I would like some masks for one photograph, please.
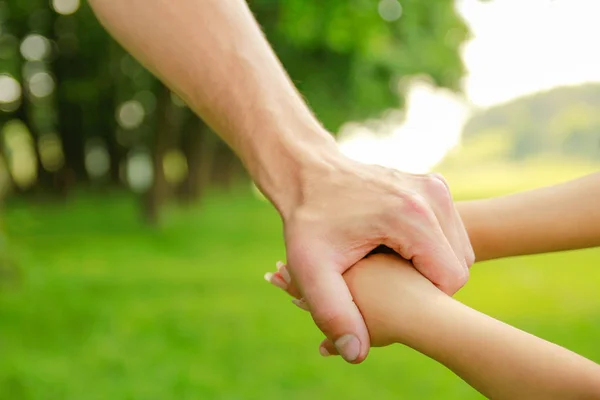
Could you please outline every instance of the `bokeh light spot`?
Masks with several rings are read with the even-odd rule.
[[[397,20],[401,17],[403,10],[401,4],[396,0],[380,0],[378,7],[378,11],[381,18],[388,22],[392,22]]]
[[[21,97],[22,92],[21,87],[18,81],[11,76],[3,73],[0,77],[0,107],[3,105],[8,105],[19,101]]]
[[[105,176],[110,171],[110,156],[105,145],[104,141],[99,138],[92,138],[87,141],[85,155],[85,167],[91,179],[99,179]]]
[[[80,0],[52,0],[52,6],[55,11],[60,14],[65,15],[70,15],[74,13],[79,9],[80,5]]]
[[[122,128],[129,129],[134,129],[140,126],[145,116],[145,112],[144,108],[140,102],[136,100],[131,100],[122,104],[119,108],[117,114],[117,121]]]
[[[172,150],[167,152],[164,156],[163,161],[163,169],[166,181],[172,185],[176,185],[182,182],[186,178],[188,171],[188,167],[187,160],[184,154],[179,150]]]
[[[33,96],[39,98],[43,98],[48,96],[54,91],[55,87],[54,80],[50,74],[46,72],[37,72],[32,75],[28,82],[29,90]]]
[[[16,185],[23,189],[30,187],[37,181],[37,160],[33,144],[32,137],[26,125],[21,120],[13,120],[6,123],[2,130],[2,135],[7,158],[9,170]]]
[[[46,58],[50,52],[50,44],[47,38],[41,35],[37,34],[30,34],[21,42],[20,51],[22,55],[26,60],[31,61],[38,61],[42,60]]]
[[[126,176],[127,183],[134,192],[141,193],[149,189],[152,184],[154,178],[154,174],[151,154],[145,150],[135,150],[130,153],[127,161]]]
[[[61,139],[56,133],[48,133],[41,136],[38,141],[38,147],[41,163],[44,169],[50,172],[55,172],[61,169],[64,164],[64,156]]]

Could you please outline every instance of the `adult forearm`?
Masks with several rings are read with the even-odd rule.
[[[90,0],[91,4],[102,22],[121,44],[176,92],[229,144],[240,157],[257,183],[279,209],[295,195],[294,190],[307,164],[327,162],[320,155],[337,151],[334,141],[320,125],[297,92],[263,35],[244,0]]]
[[[459,203],[457,207],[469,234],[478,261],[511,256],[600,246],[600,172],[577,180],[558,185],[491,199],[479,200]]]

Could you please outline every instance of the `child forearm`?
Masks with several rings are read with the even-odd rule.
[[[387,255],[376,255],[363,260],[344,275],[351,289],[355,301],[365,318],[374,345],[401,343],[409,346],[444,364],[487,397],[496,399],[600,399],[600,366],[570,351],[512,327],[467,307],[444,294],[422,276],[406,261],[398,257]]]
[[[458,203],[457,207],[468,232],[478,261],[512,256],[600,246],[600,172],[567,183],[496,198]]]
[[[428,325],[427,331],[405,340],[406,344],[442,363],[487,397],[494,399],[600,399],[600,366],[566,349],[531,335],[476,311],[448,297],[438,308],[429,310]]]

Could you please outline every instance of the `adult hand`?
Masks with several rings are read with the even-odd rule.
[[[315,323],[335,345],[338,351],[347,362],[359,363],[366,357],[369,347],[369,335],[361,314],[353,301],[342,274],[378,246],[385,245],[412,262],[421,273],[447,294],[453,294],[466,283],[474,256],[466,231],[456,210],[446,182],[440,175],[413,175],[377,166],[358,163],[338,154],[306,174],[295,203],[282,212],[287,252],[288,269],[299,292],[308,305]]]

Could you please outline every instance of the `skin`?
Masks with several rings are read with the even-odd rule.
[[[584,248],[600,246],[600,208],[597,203],[600,198],[600,173],[595,173],[566,183],[496,198],[459,203],[458,208],[469,233],[478,261],[514,256]]]
[[[445,181],[438,175],[419,176],[355,162],[342,155],[331,136],[320,124],[297,91],[264,37],[244,0],[90,0],[90,4],[105,27],[129,52],[159,77],[226,141],[238,155],[261,190],[281,214],[283,222],[289,272],[309,306],[314,320],[347,361],[358,363],[366,357],[369,349],[369,334],[359,311],[341,274],[382,243],[411,261],[419,271],[444,292],[452,294],[467,282],[469,266],[474,262],[473,251]]]
[[[368,327],[372,346],[381,347],[396,344],[406,345],[443,364],[488,398],[499,399],[600,399],[600,365],[566,349],[510,326],[468,307],[442,292],[416,270],[410,262],[392,254],[376,254],[362,260],[343,275],[352,293],[354,301],[362,312]],[[320,352],[324,356],[334,355],[337,351],[330,342],[325,342]],[[307,304],[294,298],[295,304],[308,311]],[[285,266],[281,265],[279,274],[285,274]]]
[[[446,295],[429,282],[405,260],[393,255],[374,255],[360,262],[343,275],[367,323],[373,346],[385,346],[398,343],[411,347],[443,364],[488,398],[497,399],[600,399],[600,365],[561,347],[515,328],[470,308]]]
[[[354,300],[365,318],[373,345],[378,347],[401,342],[443,363],[488,398],[593,399],[600,398],[600,366],[567,350],[509,326],[458,303],[431,285],[409,262],[394,255],[378,254],[362,260],[344,274]],[[567,183],[496,198],[460,203],[458,207],[468,230],[477,258],[483,260],[521,255],[600,246],[600,212],[597,201],[600,196],[600,172]],[[284,265],[280,262],[277,273],[266,275],[267,280],[296,297],[293,302],[302,309],[309,310],[309,305],[302,299]],[[324,356],[338,354],[336,349],[327,338],[322,344],[320,352]]]

